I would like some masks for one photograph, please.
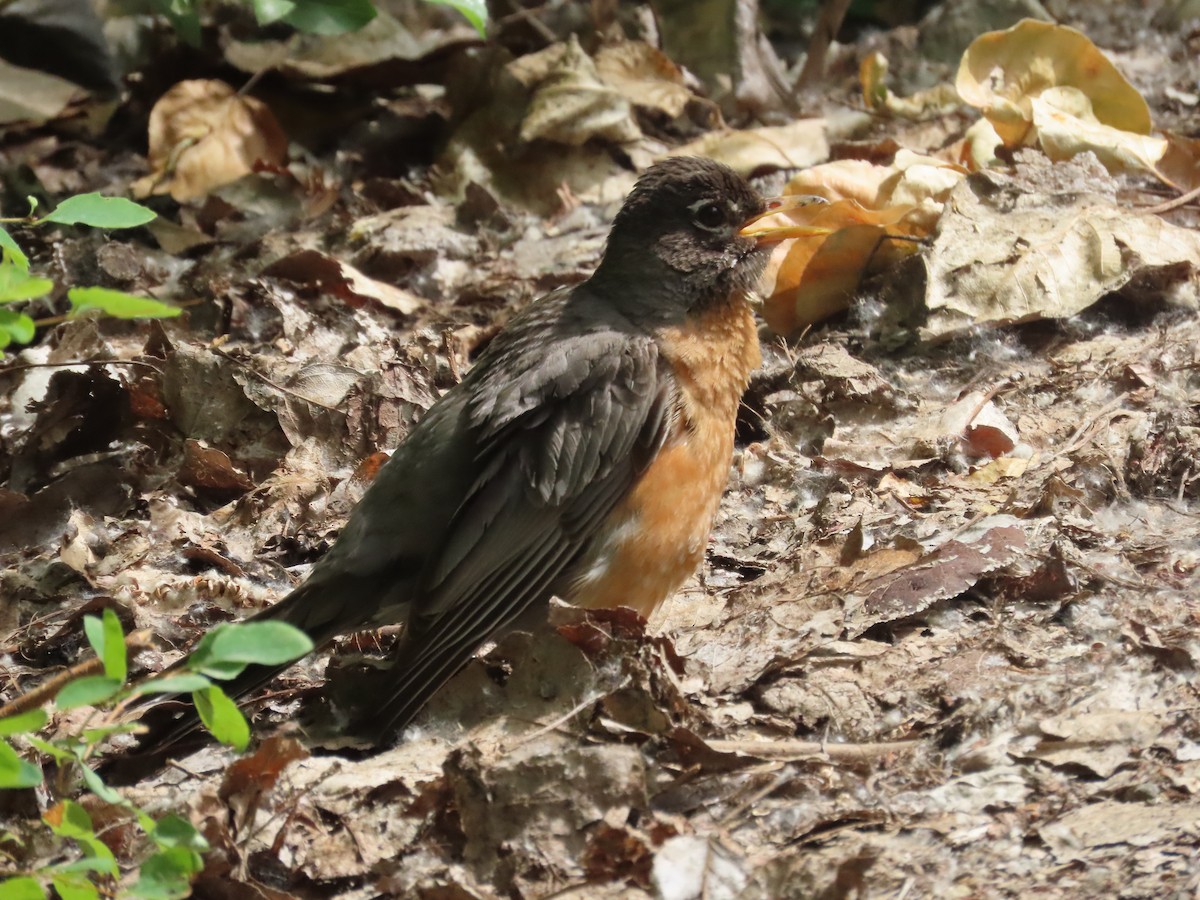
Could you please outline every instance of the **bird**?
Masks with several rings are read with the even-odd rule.
[[[489,343],[465,377],[432,405],[390,457],[352,512],[337,541],[297,588],[250,620],[287,622],[308,634],[316,648],[338,635],[395,624],[404,625],[387,691],[366,730],[379,742],[396,739],[429,698],[485,643],[545,615],[552,596],[584,608],[629,607],[647,618],[697,570],[731,469],[738,404],[761,357],[756,322],[749,300],[767,261],[774,234],[747,231],[769,208],[758,192],[730,167],[703,157],[670,157],[643,172],[613,220],[601,261],[589,279],[557,290],[523,308]],[[227,695],[241,699],[269,682],[289,665],[252,665],[224,686]],[[162,747],[196,727],[194,716],[170,727],[155,745]]]

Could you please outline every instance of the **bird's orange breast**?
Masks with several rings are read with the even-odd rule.
[[[587,608],[630,607],[647,617],[695,571],[703,557],[712,522],[729,475],[737,409],[752,370],[762,363],[753,316],[742,298],[732,298],[729,303],[659,334],[661,351],[671,365],[679,388],[678,416],[672,434],[626,498],[616,507],[584,560],[566,600]]]

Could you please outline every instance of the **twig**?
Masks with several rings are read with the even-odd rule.
[[[1159,214],[1170,211],[1185,205],[1196,199],[1200,198],[1200,186],[1199,186],[1171,200],[1166,201],[1155,206],[1144,209],[1142,212],[1146,214]]]
[[[103,661],[94,657],[77,664],[63,671],[0,708],[0,719],[16,715],[38,707],[51,700],[65,684],[75,679],[103,672]],[[132,655],[143,650],[152,648],[151,633],[148,629],[128,635],[125,640],[127,655]]]
[[[764,759],[779,759],[825,757],[835,762],[856,762],[873,760],[890,753],[915,749],[922,743],[918,740],[908,740],[873,743],[829,743],[793,740],[767,741],[737,740],[706,740],[707,745],[716,752],[741,753]]]
[[[852,0],[825,0],[821,5],[820,14],[809,45],[806,59],[797,83],[797,90],[804,90],[814,85],[824,74],[826,59],[830,45],[835,38]]]

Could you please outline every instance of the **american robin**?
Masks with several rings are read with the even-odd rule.
[[[601,264],[588,281],[553,292],[519,313],[491,342],[464,380],[435,402],[383,468],[354,511],[338,540],[302,585],[254,619],[291,622],[319,645],[340,634],[403,622],[394,676],[370,730],[393,738],[482,644],[532,616],[543,615],[552,595],[584,607],[630,607],[647,617],[697,569],[729,473],[738,403],[760,358],[755,321],[747,301],[766,264],[768,236],[739,234],[745,224],[763,215],[766,203],[746,181],[724,165],[701,158],[671,158],[645,171],[615,218]],[[284,666],[252,666],[225,688],[240,697],[269,682]]]

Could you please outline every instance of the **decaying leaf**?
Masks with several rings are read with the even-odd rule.
[[[354,305],[358,305],[371,300],[402,314],[412,314],[424,306],[425,301],[407,291],[368,277],[345,262],[314,250],[302,250],[274,262],[263,273],[295,281],[317,290],[330,293]]]
[[[257,164],[280,166],[286,162],[287,138],[268,106],[255,98],[238,94],[225,82],[213,80],[192,80],[178,83],[158,100],[151,112],[149,127],[149,157],[152,173],[133,184],[133,193],[139,197],[168,193],[180,202],[202,197],[214,189],[253,172]]]
[[[555,45],[543,52],[553,60],[534,86],[535,59],[528,57],[521,61],[528,66],[513,71],[519,79],[524,72],[530,79],[524,83],[535,88],[519,131],[522,141],[532,141],[539,138],[571,146],[579,146],[594,138],[622,143],[635,140],[642,134],[633,119],[630,103],[623,94],[603,81],[595,63],[581,48],[573,35],[565,45]]]
[[[1030,196],[1015,186],[1012,180],[997,173],[979,173],[956,187],[951,197],[952,212],[945,217],[925,261],[928,277],[926,300],[928,318],[922,332],[927,339],[945,338],[973,327],[1070,317],[1140,275],[1156,273],[1184,285],[1195,282],[1200,266],[1200,235],[1151,215],[1138,216],[1100,196],[1077,194]]]
[[[682,69],[658,49],[640,41],[628,41],[602,48],[596,53],[595,64],[598,75],[607,84],[619,92],[633,105],[657,110],[672,118],[681,115],[694,96],[690,89],[685,86]]]
[[[986,530],[968,543],[954,539],[948,540],[911,565],[891,573],[864,599],[860,608],[847,615],[847,634],[857,637],[874,625],[899,620],[919,614],[937,602],[957,596],[971,587],[978,579],[1007,565],[1019,556],[1027,544],[1024,529],[1014,525],[1001,525]]]

